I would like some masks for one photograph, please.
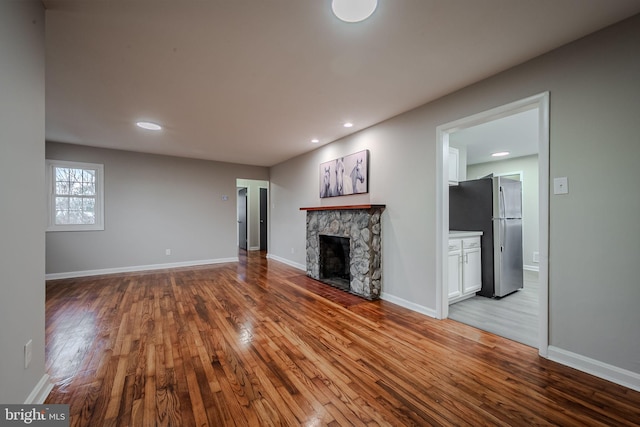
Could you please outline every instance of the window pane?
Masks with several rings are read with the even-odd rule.
[[[56,194],[63,195],[68,195],[69,193],[69,186],[68,181],[63,181],[65,182],[56,182],[56,188],[55,190]]]
[[[56,197],[55,200],[55,205],[56,211],[67,211],[69,208],[69,199],[66,197]]]
[[[83,198],[77,197],[70,197],[69,200],[69,210],[81,211],[82,210],[83,202]]]
[[[70,179],[71,183],[81,183],[82,181],[82,174],[83,170],[81,169],[77,169],[73,168],[75,169],[69,169]]]
[[[69,200],[69,220],[71,224],[82,224],[82,215],[83,199],[78,197],[71,197]]]
[[[82,195],[83,190],[83,186],[81,182],[72,181],[71,184],[71,189],[70,194],[75,195]]]
[[[60,225],[69,224],[68,214],[67,216],[68,211],[64,210],[65,211],[56,210],[55,220],[55,224]]]
[[[83,169],[83,174],[82,176],[83,184],[82,195],[95,195],[95,175],[96,171],[92,169]]]
[[[82,224],[89,225],[95,224],[95,215],[93,211],[83,211],[82,214]]]
[[[57,167],[55,169],[56,179],[56,181],[69,181],[69,168]]]
[[[66,197],[56,197],[55,202],[55,207],[56,211],[55,216],[55,223],[60,225],[65,224],[69,224],[69,214],[68,216],[69,208],[69,199]]]
[[[82,194],[85,195],[90,196],[95,195],[95,185],[94,183],[90,183],[85,182],[83,185]]]
[[[69,168],[69,190],[70,188],[69,194],[76,195],[82,195],[82,169],[75,169]]]
[[[83,202],[83,224],[95,224],[95,199],[89,198],[85,198]]]
[[[92,169],[83,169],[83,177],[82,179],[84,183],[95,183],[95,175],[96,171]]]
[[[69,184],[69,176],[70,170],[67,168],[55,167],[56,181],[56,194],[69,194],[70,187]]]
[[[86,211],[94,211],[95,207],[95,199],[93,198],[84,198],[83,201],[83,210]]]
[[[69,224],[82,224],[82,211],[80,210],[69,210],[68,213],[69,220]]]

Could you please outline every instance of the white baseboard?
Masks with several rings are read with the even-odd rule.
[[[45,274],[45,280],[51,280],[83,277],[110,274],[136,272],[174,268],[197,266],[203,265],[224,263],[233,262],[238,262],[238,257],[232,257],[230,258],[226,258],[190,261],[171,263],[122,267],[92,270]]]
[[[395,296],[381,292],[381,299],[395,304],[416,312],[435,318],[436,316],[435,310],[419,305]],[[282,257],[276,256],[278,255],[267,254],[267,258],[269,258],[283,263],[298,269],[306,272],[306,265],[297,263]]]
[[[630,371],[575,353],[552,346],[548,346],[548,359],[579,370],[634,390],[640,391],[640,374]]]
[[[524,265],[523,268],[525,270],[537,272],[539,272],[539,266],[529,265]]]
[[[436,311],[427,307],[422,306],[404,299],[395,296],[384,292],[381,292],[381,299],[395,304],[408,309],[425,315],[436,319]]]
[[[251,248],[250,246],[248,250],[251,251],[259,251],[260,249],[260,247],[258,246],[252,246]]]
[[[45,373],[26,399],[24,404],[43,404],[46,398],[49,394],[53,388],[53,384],[49,380],[49,375]]]
[[[293,261],[274,255],[270,254],[266,254],[268,259],[272,259],[276,261],[281,262],[295,268],[306,272],[306,265],[304,264],[297,263]]]

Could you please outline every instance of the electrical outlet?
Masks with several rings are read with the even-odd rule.
[[[291,249],[291,254],[294,254],[295,253],[295,249],[293,246]]]
[[[25,344],[24,349],[24,365],[25,369],[28,368],[31,362],[32,358],[32,341],[31,339]]]
[[[171,254],[171,249],[166,249],[165,251],[165,255],[168,256],[172,255]]]
[[[533,262],[538,263],[539,263],[539,252],[535,251],[533,253]]]

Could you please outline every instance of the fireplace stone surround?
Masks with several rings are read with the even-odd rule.
[[[329,281],[325,281],[321,276],[320,253],[320,235],[348,238],[350,251],[349,269],[350,275],[348,292],[372,300],[380,298],[382,282],[381,221],[381,215],[386,205],[351,205],[349,206],[333,206],[306,208],[299,209],[307,211],[306,224],[306,266],[307,276],[333,286],[337,286]]]

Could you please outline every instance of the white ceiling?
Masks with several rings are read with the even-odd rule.
[[[496,161],[537,154],[539,141],[538,118],[539,110],[535,108],[461,130],[451,134],[449,141],[451,147],[466,149],[466,161],[468,165]],[[511,153],[506,157],[492,157],[491,154],[505,151]]]
[[[411,109],[640,12],[640,0],[381,0],[371,19],[355,25],[341,22],[331,14],[330,0],[43,0],[46,10],[46,138],[53,141],[264,166],[270,166],[319,147],[309,142],[317,137],[323,145]],[[154,133],[136,128],[133,122],[144,118],[164,125],[162,132]],[[341,126],[346,120],[356,124],[350,130]]]

